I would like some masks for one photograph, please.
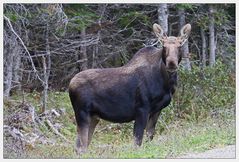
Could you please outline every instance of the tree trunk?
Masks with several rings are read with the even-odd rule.
[[[19,80],[19,73],[21,57],[22,48],[19,45],[14,35],[11,35],[4,38],[4,95],[7,99],[10,95],[10,91],[11,91],[13,87],[17,87],[20,85]],[[8,37],[10,38],[7,38]]]
[[[99,43],[101,35],[101,29],[97,32],[97,42],[94,46],[94,48],[92,54],[92,68],[95,68],[97,66],[96,62],[96,58],[97,56],[95,55],[99,54]],[[99,6],[98,11],[100,14],[100,18],[99,16],[98,23],[101,28],[101,23],[101,22],[104,16],[106,10],[107,4],[103,4]]]
[[[17,49],[17,51],[14,58],[13,65],[13,80],[16,87],[16,91],[20,92],[21,88],[20,77],[20,72],[21,58],[21,54],[22,50],[20,46],[16,47]]]
[[[80,54],[79,59],[83,59],[84,61],[81,65],[81,70],[85,70],[88,69],[88,62],[87,55],[86,44],[84,43],[86,35],[86,32],[85,27],[84,27],[81,32],[81,37],[83,42],[80,50]]]
[[[200,31],[202,43],[202,58],[201,59],[203,68],[204,67],[206,67],[207,54],[207,50],[205,49],[207,49],[207,45],[206,40],[205,33],[203,28],[200,28]]]
[[[44,91],[43,89],[42,104],[42,108],[41,113],[44,113],[47,108],[47,102],[48,94],[47,96],[48,86],[47,72],[45,71],[47,71],[46,64],[46,60],[44,56],[42,56],[43,70],[44,78],[44,82],[42,83],[43,85]]]
[[[163,3],[161,3],[160,5],[159,3],[158,10],[158,22],[159,24],[162,28],[165,34],[168,34],[168,11],[167,4]]]
[[[188,41],[186,41],[182,47],[181,50],[182,50],[182,54],[184,59],[182,59],[182,63],[183,67],[187,70],[191,70],[191,67],[189,58],[189,54]],[[178,10],[179,20],[179,31],[180,31],[182,27],[186,24],[185,15],[185,10],[181,8]]]
[[[42,99],[43,103],[42,109],[42,113],[44,113],[47,108],[48,92],[48,88],[49,84],[48,83],[50,74],[51,64],[50,50],[49,39],[49,25],[47,22],[46,29],[46,56],[42,56],[43,70],[44,78],[43,87],[44,87]],[[47,57],[47,62],[46,60]]]
[[[209,53],[210,51],[209,56],[209,65],[212,66],[215,64],[215,48],[216,50],[215,43],[215,35],[214,24],[215,26],[214,21],[215,21],[214,19],[213,12],[214,14],[214,9],[212,5],[209,5]]]
[[[4,95],[7,99],[9,97],[10,93],[10,92],[12,85],[13,71],[12,73],[13,65],[13,55],[14,53],[9,52],[12,50],[7,50],[7,48],[5,45],[4,51],[5,55],[4,60]],[[9,48],[11,48],[10,46]],[[5,51],[6,49],[6,53]]]

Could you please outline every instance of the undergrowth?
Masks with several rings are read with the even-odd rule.
[[[48,103],[48,110],[55,110],[63,112],[60,116],[54,117],[53,122],[59,125],[59,131],[67,140],[67,142],[58,136],[47,127],[40,126],[40,130],[43,136],[52,142],[45,143],[39,142],[34,144],[34,146],[25,146],[21,153],[11,149],[12,144],[19,145],[4,134],[4,158],[173,158],[186,152],[196,151],[201,152],[216,147],[221,147],[227,145],[235,144],[236,133],[235,130],[235,76],[222,62],[217,62],[214,68],[207,67],[201,70],[199,67],[193,67],[191,71],[179,70],[179,77],[178,88],[170,105],[163,110],[157,124],[155,138],[150,142],[143,141],[143,145],[137,149],[133,145],[133,122],[121,124],[114,124],[106,121],[102,121],[98,124],[88,152],[80,157],[74,154],[74,149],[76,134],[76,128],[73,110],[67,92],[49,92]],[[24,94],[24,97],[18,95],[12,96],[10,100],[4,100],[4,125],[9,124],[5,119],[18,108],[24,98],[24,101],[32,105],[35,109],[36,113],[39,113],[41,106],[40,93],[35,92]],[[32,126],[28,131],[34,131]]]

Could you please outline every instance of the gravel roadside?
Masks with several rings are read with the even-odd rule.
[[[201,153],[188,153],[184,155],[177,157],[175,158],[180,159],[180,158],[184,159],[190,159],[188,158],[192,159],[196,158],[203,159],[210,158],[208,159],[220,158],[231,159],[236,158],[236,146],[234,145],[230,145],[228,146],[227,146],[223,148],[218,148],[214,149]]]

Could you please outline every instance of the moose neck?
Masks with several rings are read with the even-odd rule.
[[[177,71],[173,72],[169,72],[166,70],[166,66],[163,61],[161,57],[160,64],[160,72],[165,81],[165,88],[166,86],[168,90],[173,94],[175,91],[177,84]]]

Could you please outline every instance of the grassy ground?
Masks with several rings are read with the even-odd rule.
[[[200,152],[211,149],[211,148],[222,147],[226,145],[235,144],[235,131],[231,129],[232,123],[227,126],[224,124],[213,121],[207,122],[207,125],[200,123],[197,124],[193,123],[178,123],[174,125],[174,128],[170,128],[170,130],[163,133],[161,135],[157,134],[152,142],[143,143],[142,147],[138,148],[133,148],[133,142],[131,138],[122,138],[123,134],[110,132],[108,134],[102,133],[96,133],[91,144],[89,148],[89,152],[81,156],[81,158],[172,158],[184,153],[189,152],[193,152],[195,151]],[[37,145],[35,149],[29,150],[25,158],[79,158],[73,153],[74,142],[73,142],[69,144],[65,144],[59,141],[59,144],[55,145]],[[74,141],[74,137],[70,139]]]
[[[65,114],[53,120],[64,125],[60,129],[60,133],[64,135],[68,140],[69,142],[63,140],[48,129],[41,129],[47,137],[52,140],[51,144],[36,143],[33,147],[28,147],[20,154],[16,154],[10,150],[4,148],[4,158],[173,158],[187,152],[201,152],[212,148],[221,147],[228,145],[235,144],[236,139],[235,122],[235,113],[234,115],[235,106],[226,108],[221,111],[219,109],[216,113],[213,111],[207,113],[210,115],[199,120],[187,120],[176,117],[171,117],[175,114],[171,110],[172,106],[170,106],[162,112],[161,120],[158,121],[155,138],[150,142],[146,142],[144,137],[143,145],[139,148],[135,148],[133,145],[133,137],[132,133],[133,129],[133,123],[119,124],[113,124],[108,122],[102,121],[98,124],[91,144],[87,153],[79,157],[73,151],[75,143],[76,129],[74,122],[74,114],[67,93],[54,92],[49,94],[49,109],[65,109]],[[26,94],[26,100],[35,106],[36,110],[40,109],[39,98],[39,93]],[[13,95],[12,100],[21,100],[21,97]],[[8,107],[5,103],[5,112]],[[170,116],[170,120],[166,119]]]

